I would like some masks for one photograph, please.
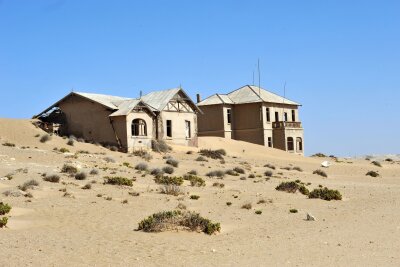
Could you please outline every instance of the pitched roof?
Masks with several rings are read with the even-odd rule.
[[[111,114],[110,117],[121,116],[128,115],[134,108],[140,104],[143,106],[147,107],[147,108],[153,116],[154,114],[154,109],[144,103],[142,100],[138,99],[128,99],[130,100],[125,100],[118,106],[118,110]]]
[[[227,94],[216,94],[209,97],[198,103],[198,106],[201,106],[217,104],[234,104],[255,103],[259,102],[276,103],[283,104],[281,103],[292,105],[300,105],[300,104],[261,88],[254,86],[247,85],[242,87]]]
[[[72,92],[76,95],[79,95],[85,98],[86,98],[110,108],[115,109],[125,101],[130,99],[128,98],[115,96],[100,94],[89,93],[77,92]]]
[[[158,91],[154,91],[149,93],[141,98],[145,103],[149,105],[155,109],[160,111],[163,110],[168,103],[181,89],[179,88],[175,88],[166,90]]]

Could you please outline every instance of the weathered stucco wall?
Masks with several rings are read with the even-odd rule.
[[[203,112],[203,114],[198,114],[198,128],[199,136],[213,136],[224,137],[224,120],[223,105],[210,105],[208,106],[201,106],[200,108]]]
[[[233,132],[234,139],[239,140],[245,141],[257,144],[264,145],[264,138],[263,121],[261,111],[261,103],[252,103],[250,104],[243,104],[235,105],[233,109],[233,113],[232,119],[234,123],[233,128],[234,134]]]
[[[197,132],[198,130],[196,116],[197,118],[197,114],[188,112],[180,112],[166,111],[162,111],[160,115],[162,120],[164,129],[163,133],[159,137],[159,139],[163,139],[176,144],[185,145],[193,145],[195,141],[197,144]],[[166,127],[167,120],[172,120],[172,137],[167,137],[166,134],[167,125]],[[185,121],[190,121],[191,131],[190,138],[186,138],[186,126]]]
[[[142,148],[151,148],[151,139],[155,138],[153,130],[153,118],[147,113],[143,111],[141,112],[132,112],[126,116],[125,128],[127,144],[128,151],[131,152],[136,149],[136,150]],[[145,121],[147,130],[147,136],[132,136],[132,121],[135,119],[141,119]]]

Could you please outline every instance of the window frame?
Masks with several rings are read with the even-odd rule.
[[[269,122],[271,121],[270,118],[271,120],[270,115],[270,109],[268,106],[266,109],[266,121]]]
[[[226,109],[227,113],[227,124],[231,124],[232,122],[232,109],[230,108],[228,108]]]
[[[137,119],[133,119],[131,125],[131,136],[134,137],[142,137],[147,136],[147,124],[145,120],[140,118],[135,118]]]
[[[287,137],[287,150],[290,151],[295,151],[294,144],[294,138],[292,137]]]
[[[166,136],[170,138],[172,138],[172,120],[166,120]]]

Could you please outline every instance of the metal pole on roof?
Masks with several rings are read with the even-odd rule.
[[[261,77],[260,70],[260,61],[258,57],[258,74],[259,78],[258,76],[259,88],[259,94],[260,96],[261,86],[261,80],[260,75]]]

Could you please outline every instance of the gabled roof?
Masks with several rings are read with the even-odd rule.
[[[116,109],[122,103],[127,100],[131,100],[128,98],[115,96],[100,94],[89,93],[77,92],[72,92],[73,94],[82,96],[93,101],[103,105],[112,109]]]
[[[147,108],[150,113],[154,116],[154,109],[144,103],[142,100],[138,99],[131,99],[123,101],[118,107],[118,110],[111,114],[110,117],[120,116],[124,116],[127,115],[135,108],[139,105],[140,105]]]
[[[254,86],[247,85],[242,87],[227,94],[216,94],[209,97],[198,103],[198,106],[212,105],[217,104],[236,104],[253,103],[262,102],[295,105],[299,106],[300,104],[261,88]]]

